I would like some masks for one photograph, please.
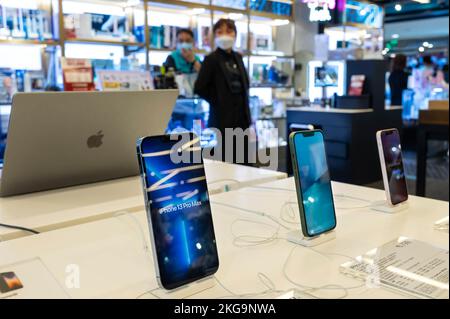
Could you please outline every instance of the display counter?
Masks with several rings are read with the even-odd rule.
[[[140,176],[132,177],[41,192],[12,197],[0,198],[0,221],[5,224],[18,225],[44,232],[107,218],[125,210],[130,211],[142,210],[144,206]],[[209,160],[205,160],[205,169],[208,180],[208,188],[211,195],[253,185],[286,178],[285,173]],[[29,233],[19,230],[0,227],[0,242],[29,235]]]
[[[259,279],[260,273],[268,277],[280,291],[296,288],[292,282],[314,287],[323,287],[331,284],[346,287],[360,287],[351,289],[316,289],[311,292],[316,298],[375,298],[392,299],[409,297],[382,287],[365,285],[364,282],[339,273],[339,266],[354,257],[401,236],[405,236],[448,249],[448,233],[433,229],[434,223],[448,215],[449,203],[411,196],[409,210],[394,215],[375,212],[368,207],[363,208],[365,201],[376,201],[384,199],[384,191],[340,183],[333,183],[338,221],[335,240],[314,249],[297,247],[282,238],[287,229],[281,228],[269,218],[279,221],[283,208],[295,195],[294,179],[286,179],[265,184],[263,188],[245,188],[235,191],[211,196],[220,261],[220,268],[216,277],[223,285],[236,294],[260,293],[264,288]],[[122,214],[107,219],[48,232],[43,234],[0,243],[0,265],[8,265],[38,257],[61,285],[65,286],[68,277],[67,265],[78,265],[82,275],[82,283],[78,289],[66,289],[71,298],[152,298],[150,291],[158,287],[152,255],[146,214],[143,210],[134,213]],[[264,244],[248,246],[235,245],[236,236],[248,236],[273,237],[273,241]],[[219,284],[195,296],[199,298],[219,298],[230,295]],[[50,294],[41,285],[36,297],[45,298]],[[39,285],[39,278],[32,277],[27,286]],[[271,218],[262,217],[248,211],[260,211]],[[284,223],[291,229],[299,227],[293,224]],[[351,194],[355,199],[345,198],[344,194]],[[227,207],[225,203],[237,208]]]

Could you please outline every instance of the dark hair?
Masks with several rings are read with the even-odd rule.
[[[427,65],[431,65],[433,64],[432,57],[428,55],[424,56],[423,57],[423,64]]]
[[[237,34],[237,29],[236,25],[234,21],[230,19],[224,19],[222,18],[215,23],[213,27],[213,33],[215,34],[217,30],[218,30],[223,26],[225,25],[228,28],[232,30]]]
[[[407,58],[405,55],[401,54],[397,54],[394,58],[392,62],[391,71],[402,71],[406,69],[407,63]]]
[[[186,28],[182,28],[178,30],[177,29],[176,35],[177,39],[180,34],[185,33],[189,35],[194,39],[195,38],[194,36],[194,32],[190,29]]]

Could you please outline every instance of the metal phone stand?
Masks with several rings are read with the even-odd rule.
[[[300,229],[295,231],[292,231],[287,234],[287,239],[291,242],[302,246],[309,247],[313,247],[335,239],[336,235],[335,231],[331,231],[318,236],[312,237],[305,237]]]
[[[373,204],[371,208],[373,210],[385,213],[393,214],[401,212],[406,210],[410,207],[408,202],[404,202],[397,205],[392,205],[390,204],[386,201],[381,201]]]
[[[161,288],[156,289],[149,292],[154,296],[159,299],[186,299],[204,291],[214,287],[216,285],[216,281],[214,277],[208,277],[192,283],[172,290],[168,290]]]

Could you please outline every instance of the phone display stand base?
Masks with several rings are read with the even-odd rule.
[[[166,290],[162,288],[159,288],[152,291],[150,293],[159,299],[186,299],[204,291],[214,287],[216,285],[216,281],[214,277],[210,277],[192,283],[188,285],[172,290]]]
[[[317,246],[324,243],[335,239],[336,235],[335,231],[328,232],[324,234],[314,237],[305,237],[300,229],[297,231],[293,231],[288,233],[287,236],[288,241],[302,246],[309,247]]]
[[[407,202],[401,203],[395,206],[391,205],[386,201],[379,201],[381,202],[374,203],[371,208],[373,210],[385,213],[394,214],[403,211],[407,210],[409,207],[409,203]]]

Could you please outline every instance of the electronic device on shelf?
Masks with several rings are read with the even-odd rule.
[[[117,92],[69,92],[47,93],[19,93],[14,96],[11,113],[8,136],[0,187],[0,196],[8,196],[22,194],[137,175],[139,170],[135,157],[135,140],[141,136],[163,134],[167,127],[178,92],[173,90],[159,91]]]
[[[338,85],[338,68],[337,66],[327,65],[323,65],[325,66],[317,67],[315,69],[315,86],[318,87],[337,87]]]

